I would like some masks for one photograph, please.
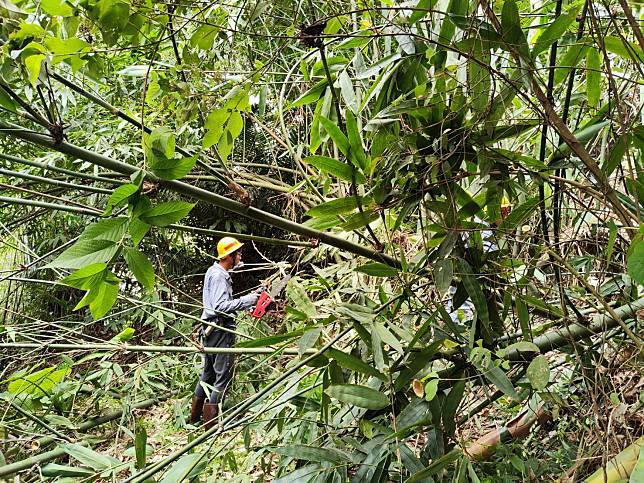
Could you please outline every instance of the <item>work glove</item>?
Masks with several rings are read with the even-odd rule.
[[[257,302],[261,293],[257,293],[253,293],[245,295],[241,297],[242,302],[246,307],[250,308],[254,306]]]

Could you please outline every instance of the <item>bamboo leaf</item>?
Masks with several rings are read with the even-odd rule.
[[[245,340],[236,344],[236,347],[246,348],[263,347],[269,346],[277,344],[293,339],[302,335],[304,331],[298,330],[285,334],[275,335],[262,338],[255,339],[249,340]]]
[[[342,214],[354,211],[357,207],[357,201],[355,196],[350,196],[348,197],[335,199],[321,204],[312,208],[305,213],[307,216],[316,217],[321,217]],[[369,198],[360,197],[361,202],[363,205],[370,202]]]
[[[351,165],[336,159],[324,156],[319,156],[310,156],[304,159],[305,162],[314,166],[323,172],[337,177],[343,180],[351,182],[354,176],[357,184],[362,184],[366,182],[366,178]]]
[[[96,471],[85,468],[74,467],[62,465],[54,463],[49,463],[43,466],[41,471],[43,476],[52,478],[57,477],[86,478],[90,478],[94,476],[95,472]]]
[[[620,136],[611,151],[602,168],[606,176],[609,177],[620,164],[630,145],[631,139],[631,134],[627,132]]]
[[[358,267],[354,270],[371,276],[380,277],[394,277],[398,275],[398,270],[395,268],[385,264],[376,262],[371,262]]]
[[[338,83],[339,81],[341,95],[350,111],[355,114],[358,112],[359,105],[355,93],[352,81],[345,69],[344,70],[338,75]]]
[[[436,4],[438,0],[419,0],[410,17],[409,23],[413,24],[417,22],[426,16],[429,12]]]
[[[510,213],[501,223],[498,228],[500,232],[510,233],[514,230],[530,216],[535,213],[533,212],[539,204],[539,198],[535,196],[535,197],[529,199],[520,205],[512,209]]]
[[[348,158],[349,156],[350,146],[349,141],[336,124],[332,121],[324,116],[320,116],[320,122],[335,144],[342,153]]]
[[[385,394],[365,386],[349,384],[337,384],[329,387],[325,392],[330,396],[342,402],[350,404],[359,407],[369,409],[380,409],[389,405],[389,400]]]
[[[112,468],[122,463],[120,461],[112,457],[100,454],[90,448],[78,444],[68,443],[59,445],[63,450],[72,457],[84,465],[89,467],[97,471],[103,471]]]
[[[532,360],[527,370],[526,375],[534,389],[538,391],[543,391],[548,385],[550,378],[550,372],[547,359],[544,355],[540,355]]]
[[[155,226],[164,227],[177,222],[187,215],[195,205],[194,204],[181,201],[168,201],[170,202],[165,202],[151,208],[141,213],[140,218],[144,222]]]
[[[598,50],[594,47],[590,47],[587,52],[586,57],[586,91],[588,100],[588,104],[592,107],[596,107],[599,103],[601,92],[601,88],[600,84],[601,78],[601,58]]]
[[[192,453],[183,456],[172,465],[160,483],[174,483],[184,481],[190,481],[195,476],[201,473],[208,463],[208,459],[202,453]]]
[[[606,50],[619,56],[628,61],[633,61],[633,56],[641,62],[644,62],[644,54],[640,46],[634,43],[623,40],[619,37],[611,36],[607,36],[603,39]]]
[[[136,426],[135,441],[136,468],[140,469],[144,468],[146,464],[147,448],[147,432],[144,425],[139,421]]]
[[[351,459],[343,452],[334,448],[316,447],[312,446],[295,444],[287,446],[270,448],[270,451],[282,455],[291,457],[300,460],[314,462],[329,462],[338,465],[346,464],[351,462]]]
[[[367,159],[362,142],[362,139],[358,128],[356,119],[354,115],[351,111],[346,111],[346,125],[350,149],[350,154],[349,158],[354,165],[362,170],[365,170],[367,166]]]
[[[153,266],[145,254],[134,248],[125,248],[124,257],[128,266],[138,281],[145,287],[148,292],[152,292],[154,290],[155,280],[155,274]]]
[[[367,210],[365,211],[356,213],[348,217],[345,223],[341,224],[341,228],[345,231],[349,231],[358,229],[363,227],[379,218],[379,212],[375,210]]]
[[[291,107],[298,107],[302,106],[318,101],[323,94],[327,87],[328,83],[326,79],[320,81],[313,87],[296,99],[291,105]]]
[[[463,259],[459,258],[456,260],[460,275],[467,292],[475,306],[478,316],[482,323],[487,327],[489,326],[489,313],[486,299],[481,287],[472,271],[471,266]]]
[[[544,30],[538,38],[533,48],[532,53],[533,57],[546,50],[552,44],[560,39],[572,23],[576,18],[578,10],[577,6],[570,8],[566,13],[561,15]]]
[[[588,46],[584,44],[578,43],[570,46],[564,55],[558,63],[556,67],[554,80],[556,85],[560,84],[566,77],[572,68],[576,67],[578,65],[582,58],[585,58]]]
[[[337,361],[339,365],[349,370],[376,377],[384,381],[388,381],[385,375],[374,367],[366,363],[360,359],[348,353],[331,348],[327,351],[328,356]]]
[[[634,246],[627,259],[627,269],[630,276],[640,285],[644,285],[644,241],[639,241]]]

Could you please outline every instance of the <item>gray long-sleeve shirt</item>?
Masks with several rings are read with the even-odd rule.
[[[258,296],[255,294],[250,294],[234,299],[233,296],[232,283],[230,275],[219,263],[216,263],[209,268],[205,276],[203,290],[203,302],[204,308],[201,318],[203,320],[213,319],[219,317],[224,317],[230,320],[236,311],[244,309],[249,309],[256,303]]]

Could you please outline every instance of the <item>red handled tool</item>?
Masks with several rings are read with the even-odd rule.
[[[290,279],[292,275],[286,275],[272,288],[270,292],[265,291],[261,294],[257,303],[251,315],[256,318],[261,318],[265,314],[268,307],[274,300],[283,290]]]

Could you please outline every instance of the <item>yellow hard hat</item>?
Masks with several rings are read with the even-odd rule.
[[[217,243],[217,258],[221,259],[234,252],[243,246],[243,244],[235,238],[231,237],[224,237]]]

